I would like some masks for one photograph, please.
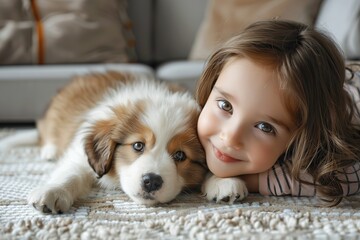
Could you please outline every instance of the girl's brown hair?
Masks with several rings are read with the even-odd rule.
[[[202,108],[204,106],[212,90],[224,65],[232,58],[246,58],[263,65],[270,66],[277,75],[284,103],[289,111],[293,115],[293,119],[297,127],[286,151],[286,158],[291,158],[292,164],[291,174],[297,181],[302,181],[300,173],[304,170],[313,176],[317,191],[323,200],[327,201],[329,205],[337,205],[342,199],[343,191],[336,173],[360,159],[360,127],[353,121],[355,113],[354,103],[344,87],[344,83],[346,79],[346,70],[343,57],[336,45],[326,34],[300,23],[282,20],[272,20],[268,21],[262,21],[252,24],[241,33],[227,42],[224,46],[215,52],[209,59],[197,87],[196,98]]]

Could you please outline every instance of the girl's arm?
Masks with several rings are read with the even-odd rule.
[[[298,182],[293,179],[290,174],[291,164],[290,160],[283,163],[276,163],[272,168],[267,171],[259,174],[259,190],[260,194],[265,195],[269,195],[280,196],[284,195],[301,196],[314,196],[316,192],[315,190],[315,186]],[[309,182],[313,182],[313,179],[311,175],[304,173],[301,176],[303,180]]]
[[[283,195],[302,196],[315,196],[316,192],[315,185],[311,185],[299,182],[290,177],[289,170],[291,166],[291,162],[286,160],[286,163],[278,163],[274,165],[271,169],[265,172],[259,174],[258,183],[259,193],[263,195],[272,195],[279,196]],[[337,176],[343,189],[343,195],[346,196],[352,195],[360,192],[360,163],[357,163],[352,166],[348,167],[337,173]],[[304,172],[301,175],[302,180],[308,182],[313,182],[312,176]]]
[[[360,193],[360,163],[358,162],[352,166],[342,169],[338,171],[337,176],[341,183],[343,190],[343,195],[346,196],[353,195],[359,193]]]

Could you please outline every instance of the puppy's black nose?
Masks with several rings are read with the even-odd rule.
[[[156,174],[153,173],[149,173],[142,176],[142,189],[147,192],[149,193],[150,192],[155,191],[160,189],[163,183],[162,177]]]

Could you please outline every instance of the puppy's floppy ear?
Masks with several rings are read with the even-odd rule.
[[[88,161],[90,165],[100,178],[107,173],[110,169],[112,165],[113,159],[114,151],[116,147],[117,143],[111,138],[113,129],[114,129],[115,121],[109,120],[103,120],[95,123],[91,130],[89,134],[85,139],[85,151],[88,157]]]

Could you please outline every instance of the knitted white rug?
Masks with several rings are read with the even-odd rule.
[[[344,200],[340,206],[333,208],[319,208],[315,206],[317,202],[312,198],[272,197],[265,197],[257,195],[251,195],[243,202],[231,205],[210,203],[203,199],[200,194],[181,195],[173,202],[153,207],[148,207],[133,203],[121,190],[111,191],[100,189],[94,189],[90,196],[80,201],[76,202],[69,213],[58,215],[46,215],[38,213],[25,201],[29,191],[47,179],[47,173],[54,167],[55,163],[40,160],[38,147],[32,146],[12,149],[10,152],[0,152],[0,239],[243,239],[259,239],[263,237],[267,239],[330,239],[360,239],[360,196],[355,196]],[[0,133],[0,138],[10,134],[15,131],[2,129]]]

